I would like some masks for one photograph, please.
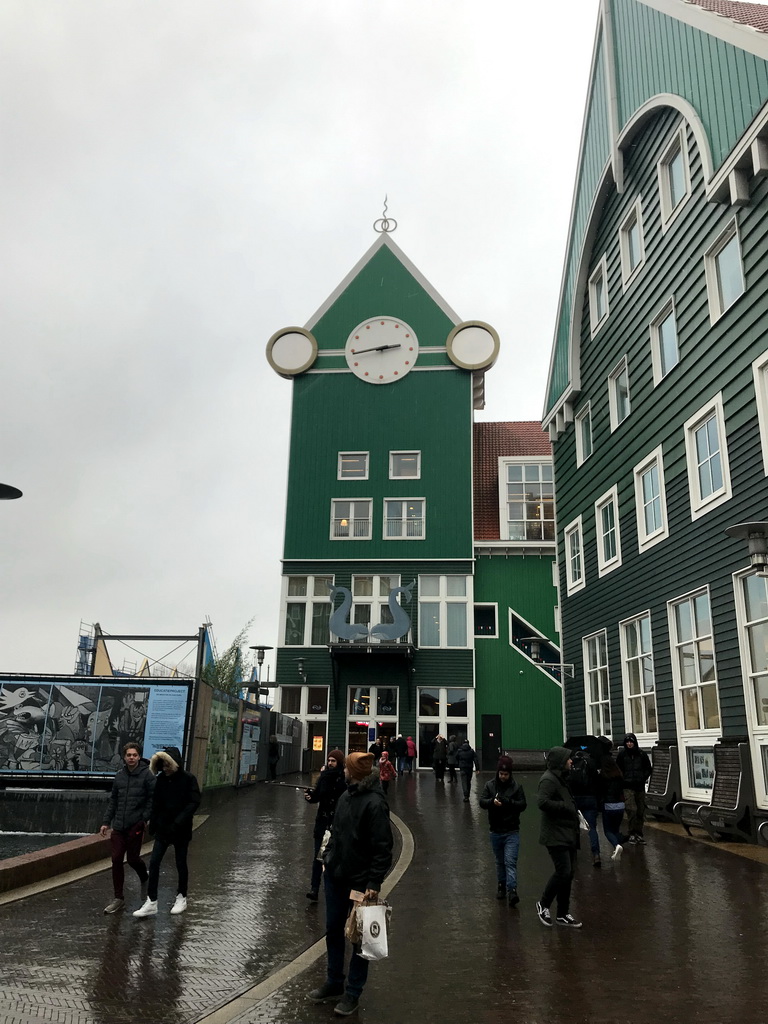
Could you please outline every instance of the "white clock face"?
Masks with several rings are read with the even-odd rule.
[[[374,384],[392,383],[404,377],[415,365],[418,355],[418,342],[415,334],[408,324],[395,318],[383,316],[364,321],[351,333],[345,347],[345,358],[352,372],[363,381]]]

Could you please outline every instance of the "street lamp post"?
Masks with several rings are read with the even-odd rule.
[[[265,652],[273,649],[273,647],[266,645],[253,645],[248,648],[256,652],[258,684],[261,684],[261,671],[265,656]],[[269,689],[259,686],[249,686],[247,692],[251,693],[268,695]]]

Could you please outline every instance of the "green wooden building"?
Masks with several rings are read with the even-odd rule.
[[[750,559],[747,536],[759,548],[761,527],[725,533],[731,526],[768,520],[768,275],[768,8],[724,0],[604,0],[600,9],[544,417],[553,445],[557,494],[563,657],[575,670],[566,683],[567,731],[606,734],[618,741],[630,730],[654,753],[656,810],[685,822],[712,823],[754,840],[768,814],[768,582],[758,571],[766,558]]]
[[[495,362],[500,339],[486,323],[460,319],[384,232],[304,328],[280,329],[268,342],[267,357],[274,371],[292,381],[293,395],[277,677],[280,711],[300,718],[316,765],[331,745],[353,750],[367,749],[374,736],[412,735],[418,746],[420,767],[431,766],[431,742],[438,733],[469,738],[491,766],[500,748],[541,747],[561,736],[562,710],[554,605],[551,449],[540,424],[520,429],[506,460],[516,461],[521,483],[526,453],[529,477],[537,473],[538,513],[529,501],[530,517],[551,515],[535,542],[527,540],[522,485],[513,485],[523,538],[508,542],[509,558],[499,540],[499,453],[490,454],[495,483],[490,496],[497,532],[487,521],[488,493],[480,504],[484,520],[483,558],[475,558],[473,479],[474,432],[492,425],[473,425],[474,410],[484,406],[485,373]],[[518,614],[511,641],[509,608]],[[557,668],[537,668],[547,657]],[[487,480],[486,456],[479,461]]]

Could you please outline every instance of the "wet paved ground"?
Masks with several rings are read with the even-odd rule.
[[[372,966],[359,1013],[360,1019],[385,1024],[476,1021],[539,1024],[614,1022],[758,1023],[768,1017],[768,865],[661,829],[648,828],[645,848],[628,848],[618,867],[606,860],[601,871],[593,870],[588,852],[582,850],[571,910],[585,921],[581,931],[542,927],[532,908],[549,873],[550,861],[537,841],[539,815],[534,805],[523,817],[518,910],[511,910],[495,899],[495,878],[485,818],[475,799],[464,805],[459,786],[437,786],[429,774],[391,785],[390,806],[414,838],[414,858],[388,899],[394,908],[389,959]],[[261,785],[214,812],[196,833],[190,852],[190,908],[186,915],[169,918],[174,877],[169,857],[162,873],[159,917],[138,921],[127,913],[106,918],[101,912],[111,893],[108,871],[0,907],[0,1023],[5,1024],[190,1024],[208,1017],[208,1024],[312,1024],[333,1020],[332,1006],[309,1005],[304,994],[324,978],[322,956],[293,978],[290,964],[323,937],[323,905],[308,908],[305,897],[314,812],[292,785]],[[287,980],[263,1000],[227,1004],[229,1000],[282,969]],[[134,875],[128,877],[129,910],[139,905]],[[536,777],[522,776],[530,803],[535,801]]]

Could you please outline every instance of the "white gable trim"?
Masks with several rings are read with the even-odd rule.
[[[628,146],[633,137],[642,126],[643,122],[662,108],[669,107],[678,110],[691,128],[697,144],[702,162],[705,184],[709,183],[712,178],[714,171],[709,141],[702,121],[697,111],[688,101],[676,94],[665,93],[655,95],[638,108],[623,128],[619,140],[619,147]]]
[[[752,27],[735,22],[726,16],[706,10],[687,0],[636,0],[640,3],[674,19],[722,40],[768,61],[768,36]]]

